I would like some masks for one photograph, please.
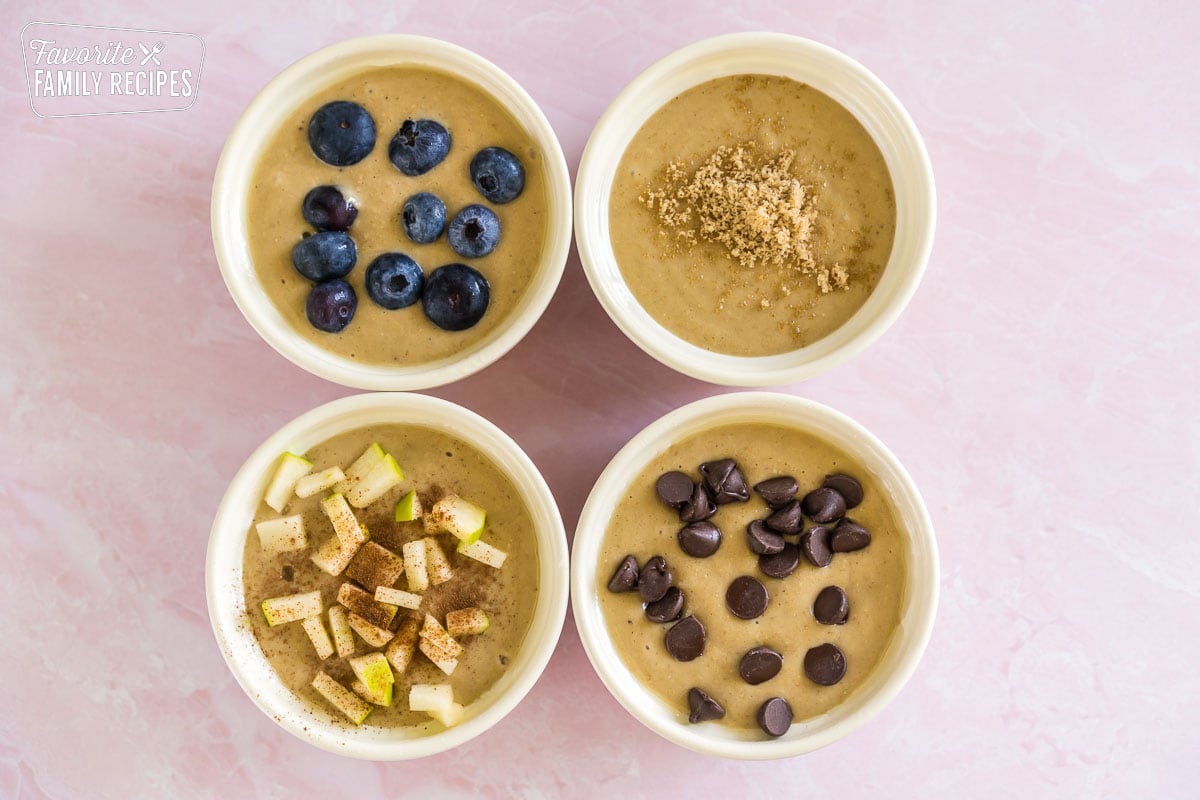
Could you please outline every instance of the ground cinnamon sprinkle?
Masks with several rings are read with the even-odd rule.
[[[639,198],[649,208],[656,211],[662,234],[672,233],[687,247],[702,239],[719,242],[742,268],[752,268],[773,264],[813,278],[822,294],[848,287],[849,272],[839,264],[825,265],[816,263],[813,238],[818,213],[812,187],[806,186],[790,172],[796,154],[788,149],[771,158],[757,158],[754,143],[744,143],[735,147],[720,146],[691,175],[680,162],[669,163],[661,184]],[[786,295],[790,290],[785,283],[781,288]]]

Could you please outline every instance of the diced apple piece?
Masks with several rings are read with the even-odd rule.
[[[398,522],[419,520],[423,515],[423,509],[419,497],[414,488],[403,496],[397,503],[394,514],[394,520]]]
[[[293,515],[259,522],[255,527],[263,550],[267,553],[272,555],[291,551],[301,550],[308,546],[302,515]]]
[[[368,540],[369,534],[365,527],[361,525],[353,512],[344,495],[337,493],[323,499],[320,504],[323,511],[330,520],[337,536],[345,548],[351,549],[353,555],[362,544]]]
[[[466,556],[497,569],[501,568],[507,557],[507,553],[481,540],[470,543],[461,542],[456,549],[459,554]]]
[[[439,585],[448,581],[453,577],[453,571],[449,562],[437,541],[431,537],[427,537],[422,540],[426,549],[426,561],[428,577],[431,584]]]
[[[370,594],[350,583],[345,583],[340,587],[336,601],[374,626],[381,628],[388,628],[398,611],[397,605],[379,602]]]
[[[409,592],[423,592],[430,586],[427,572],[426,551],[423,541],[406,542],[402,547],[403,557]]]
[[[486,519],[486,511],[453,493],[445,496],[432,506],[428,515],[439,528],[446,530],[462,541],[469,543],[477,540],[483,535]]]
[[[478,635],[483,633],[490,627],[490,618],[482,609],[474,607],[448,612],[446,616],[446,629],[448,634],[453,637],[465,635]]]
[[[382,461],[386,453],[378,443],[372,443],[345,471],[345,480],[337,486],[336,491],[343,493],[350,490],[376,466]]]
[[[351,689],[363,699],[375,705],[383,707],[387,707],[391,706],[393,697],[393,685],[388,685],[382,695],[373,695],[360,680],[356,679],[351,682]]]
[[[274,474],[268,485],[264,495],[264,500],[266,504],[277,512],[282,513],[290,498],[297,481],[311,470],[313,465],[311,461],[290,452],[285,452],[281,458]]]
[[[390,550],[371,541],[364,544],[356,553],[346,569],[346,575],[360,584],[372,593],[380,586],[392,587],[404,573],[405,566],[402,558]]]
[[[454,702],[452,687],[448,684],[414,684],[410,687],[409,704],[410,710],[429,713],[448,711]]]
[[[426,614],[423,626],[420,631],[420,637],[424,640],[428,641],[435,647],[456,659],[462,652],[462,647],[441,625],[433,615]]]
[[[361,725],[372,711],[372,706],[355,695],[323,671],[319,671],[311,684],[328,702],[341,712],[356,725]]]
[[[308,635],[320,659],[325,660],[334,654],[335,650],[334,645],[319,615],[306,618],[302,624],[305,631]]]
[[[413,610],[419,609],[422,599],[421,595],[416,594],[384,586],[381,586],[376,589],[374,599],[382,603],[391,604]]]
[[[307,498],[332,488],[339,483],[345,480],[345,476],[340,467],[334,466],[316,473],[305,475],[298,480],[295,486],[295,495],[300,498]]]
[[[346,657],[354,654],[356,648],[353,636],[353,631],[349,624],[348,611],[340,605],[332,605],[328,613],[330,625],[338,657]]]
[[[333,576],[338,576],[345,570],[356,553],[356,549],[346,548],[338,536],[334,535],[329,537],[310,557],[314,564],[327,573]]]
[[[387,706],[391,704],[394,677],[387,659],[383,653],[375,652],[349,659],[349,664],[356,676],[364,685],[369,693],[378,700],[371,700],[378,705]]]
[[[392,640],[395,634],[388,630],[375,626],[357,614],[350,612],[348,616],[348,623],[352,629],[356,633],[371,647],[382,647]]]
[[[310,592],[265,599],[261,602],[261,607],[268,624],[273,627],[278,625],[296,621],[319,615],[323,608],[320,590],[315,590]]]
[[[460,722],[465,715],[465,710],[463,706],[456,702],[452,702],[448,709],[437,711],[429,710],[428,714],[447,728],[452,727]]]
[[[377,465],[360,480],[347,490],[346,496],[351,505],[357,508],[363,508],[369,505],[381,497],[388,491],[399,484],[404,478],[403,472],[392,455],[386,454],[381,462]]]
[[[452,675],[456,668],[458,662],[456,657],[452,657],[432,644],[426,639],[420,639],[418,645],[418,649],[436,666],[444,673],[448,676]]]
[[[401,674],[405,672],[411,662],[419,637],[419,625],[415,619],[405,619],[394,637],[387,647],[385,654],[396,673]]]

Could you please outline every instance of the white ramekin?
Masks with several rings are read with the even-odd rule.
[[[560,281],[570,245],[572,213],[570,179],[562,149],[552,127],[536,103],[516,81],[492,63],[464,48],[434,39],[405,35],[381,35],[345,41],[316,51],[287,67],[268,83],[243,112],[227,140],[218,165],[213,187],[211,225],[216,255],[227,287],[246,319],[270,346],[295,364],[327,380],[358,389],[399,390],[425,389],[459,380],[493,363],[515,346],[541,317]],[[283,118],[291,114],[313,94],[364,69],[388,66],[426,67],[454,75],[480,88],[509,112],[544,154],[548,218],[546,246],[531,283],[508,320],[479,342],[455,355],[435,362],[405,366],[360,363],[335,354],[297,333],[276,309],[263,290],[252,263],[248,240],[246,207],[253,171]]]
[[[698,752],[736,759],[759,760],[789,757],[806,753],[846,736],[880,712],[901,689],[915,669],[931,634],[939,592],[939,563],[932,524],[920,494],[902,465],[876,437],[849,417],[820,404],[775,392],[740,392],[703,399],[673,411],[646,427],[618,452],[599,477],[583,508],[572,546],[571,594],[575,620],[591,664],[614,697],[637,719],[664,738]],[[821,716],[795,724],[779,739],[764,740],[758,731],[741,731],[715,724],[693,725],[679,721],[679,709],[670,706],[634,677],[616,652],[600,608],[597,581],[599,552],[612,511],[627,493],[629,481],[672,444],[712,427],[740,423],[772,423],[813,433],[854,455],[889,495],[906,536],[907,578],[898,628],[883,657],[865,683],[838,706]]]
[[[207,550],[206,587],[209,614],[217,642],[238,683],[259,708],[288,732],[327,751],[369,760],[400,760],[432,755],[464,743],[495,725],[530,691],[554,652],[565,617],[568,592],[568,559],[565,531],[554,497],[535,465],[513,440],[489,421],[458,405],[434,397],[400,393],[374,393],[342,398],[307,412],[281,428],[254,451],[234,477],[218,509]],[[281,684],[251,630],[242,584],[243,549],[248,531],[277,457],[285,450],[300,453],[340,433],[369,425],[394,423],[418,425],[438,430],[468,442],[488,455],[518,490],[532,517],[538,551],[538,598],[526,638],[503,678],[467,708],[465,721],[454,727],[430,734],[410,728],[353,727],[331,710],[300,698]]]
[[[894,322],[913,295],[928,261],[935,229],[936,204],[933,174],[924,143],[910,116],[892,92],[865,67],[840,52],[806,39],[775,33],[739,33],[707,39],[678,50],[649,67],[624,88],[598,122],[583,153],[575,186],[575,234],[581,260],[592,289],[616,325],[650,356],[685,374],[720,385],[769,386],[794,382],[819,374],[866,348]],[[835,332],[809,345],[780,355],[747,357],[716,353],[687,342],[658,323],[638,302],[624,280],[613,253],[609,231],[609,201],[616,168],[629,143],[647,119],[672,98],[693,87],[716,78],[736,74],[768,74],[788,77],[816,88],[846,107],[866,128],[882,152],[894,185],[897,221],[893,250],[880,282],[861,309]]]

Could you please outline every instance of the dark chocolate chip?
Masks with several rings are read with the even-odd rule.
[[[743,680],[752,685],[758,685],[776,676],[783,667],[783,656],[775,650],[765,646],[757,646],[746,652],[739,663],[739,674]]]
[[[829,544],[830,528],[819,526],[812,528],[803,535],[800,540],[800,546],[806,558],[816,567],[827,567],[832,561],[832,551]]]
[[[848,597],[843,589],[835,585],[830,585],[821,590],[816,599],[813,606],[813,616],[819,623],[827,625],[842,625],[848,620],[849,608]]]
[[[672,584],[673,578],[665,559],[660,556],[654,556],[642,567],[638,582],[638,589],[641,599],[647,603],[651,603],[662,598]]]
[[[703,654],[706,641],[706,635],[704,626],[696,617],[689,615],[678,622],[667,631],[665,639],[665,646],[670,655],[680,661],[691,661]]]
[[[799,501],[793,500],[779,508],[765,520],[766,526],[784,535],[793,535],[801,532],[803,525],[803,512]]]
[[[690,500],[693,492],[694,483],[688,475],[679,471],[671,471],[660,476],[656,484],[656,495],[666,504],[678,509]]]
[[[799,484],[793,476],[779,476],[762,481],[754,486],[755,490],[771,508],[778,508],[784,506],[793,499],[799,488]]]
[[[822,524],[837,520],[846,513],[846,502],[840,493],[833,489],[827,488],[820,488],[806,494],[802,501],[803,513],[815,522]]]
[[[779,553],[768,555],[760,555],[758,564],[760,571],[769,577],[779,579],[786,578],[794,572],[800,563],[800,550],[795,544],[787,543]]]
[[[636,559],[633,555],[627,555],[619,565],[608,583],[608,590],[616,593],[632,591],[638,587],[639,577],[639,569]]]
[[[690,524],[680,529],[677,535],[677,539],[680,547],[686,554],[698,558],[705,558],[714,554],[721,545],[722,536],[720,529],[710,521],[702,520]]]
[[[846,660],[844,654],[836,645],[829,643],[824,643],[808,650],[804,659],[804,672],[815,683],[826,686],[833,685],[839,682],[843,677],[846,671]]]
[[[871,543],[871,534],[866,528],[847,518],[842,520],[833,530],[830,539],[831,549],[835,552],[853,552],[864,548]]]
[[[756,578],[749,576],[740,576],[730,583],[726,595],[726,604],[731,613],[742,619],[753,619],[762,615],[767,608],[769,596],[765,586]]]
[[[768,555],[780,552],[783,548],[785,543],[782,534],[769,530],[761,520],[754,520],[747,527],[747,543],[750,550],[758,555]]]
[[[793,712],[788,702],[780,697],[773,697],[762,704],[757,713],[757,721],[761,729],[770,736],[778,737],[787,732],[791,725],[793,718]]]
[[[688,690],[688,701],[690,713],[689,722],[693,724],[706,721],[720,719],[725,716],[725,708],[702,689],[694,687]]]
[[[678,587],[670,586],[659,600],[649,603],[645,609],[645,615],[650,621],[658,623],[666,623],[679,619],[682,613],[684,602],[684,595]]]
[[[681,520],[686,523],[698,522],[712,517],[716,512],[716,507],[709,495],[707,490],[702,483],[697,483],[689,500],[680,508],[679,515]]]
[[[749,500],[749,490],[746,484],[744,476],[734,460],[727,458],[701,464],[699,470],[715,504],[721,505],[733,502],[743,502]]]
[[[827,475],[823,483],[823,487],[833,489],[843,496],[847,510],[858,506],[862,502],[864,494],[861,483],[851,476],[839,473]]]

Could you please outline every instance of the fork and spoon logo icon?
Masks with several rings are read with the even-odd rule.
[[[152,59],[155,65],[161,66],[161,62],[158,58],[158,55],[161,54],[165,47],[163,42],[159,41],[150,48],[146,47],[143,43],[139,42],[138,45],[144,56],[140,63],[141,66],[145,66]]]

